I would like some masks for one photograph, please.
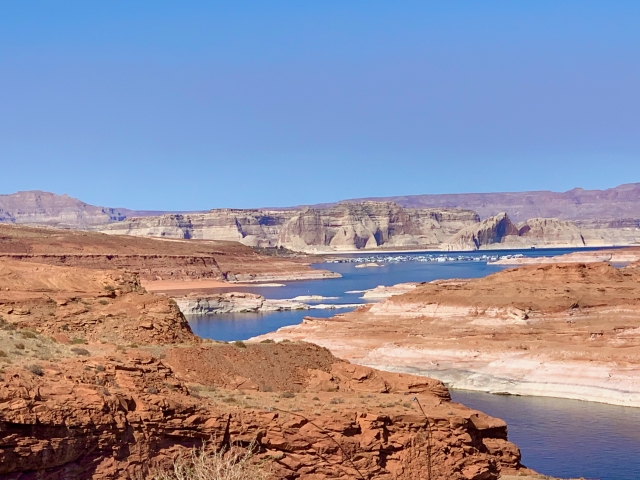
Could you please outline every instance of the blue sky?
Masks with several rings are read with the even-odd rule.
[[[0,1],[0,194],[34,188],[73,195],[93,204],[144,209],[180,210],[308,204],[354,197],[436,193],[606,188],[640,179],[640,2],[604,1],[439,2],[407,1],[119,2]]]

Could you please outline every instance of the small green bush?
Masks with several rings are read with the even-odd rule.
[[[335,397],[331,399],[329,403],[332,404],[340,404],[344,403],[344,400],[342,398],[338,397]]]
[[[281,398],[294,398],[295,396],[294,392],[286,391],[281,394]]]
[[[36,338],[36,334],[30,331],[21,331],[20,334],[23,338],[33,339]]]
[[[81,338],[73,338],[71,342],[73,344],[86,344],[87,342],[85,339]]]
[[[1,350],[0,351],[0,357],[8,357],[7,353],[5,351]]]
[[[266,339],[264,340],[263,340],[259,343],[266,344],[272,344],[276,342],[272,339]]]
[[[102,305],[108,305],[109,303],[109,301],[105,299],[100,299],[98,303]]]
[[[22,343],[16,343],[15,346],[15,348],[19,350],[23,350],[25,349],[25,345]]]
[[[247,348],[246,344],[242,341],[236,341],[232,343],[238,348]]]

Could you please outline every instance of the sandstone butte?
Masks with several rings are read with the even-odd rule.
[[[451,401],[443,382],[424,377],[376,370],[341,360],[324,348],[304,342],[230,344],[205,341],[194,335],[174,300],[146,291],[140,279],[161,276],[187,281],[226,275],[274,275],[286,271],[307,272],[306,264],[289,259],[264,258],[237,245],[168,241],[2,226],[0,270],[0,477],[8,479],[150,479],[154,471],[170,464],[179,453],[207,442],[211,448],[247,449],[254,444],[254,458],[277,479],[427,479],[482,480],[513,476],[539,478],[520,464],[520,450],[508,440],[505,422]],[[192,259],[207,257],[207,267]]]
[[[481,279],[437,281],[414,285],[399,285],[394,295],[381,302],[364,306],[353,312],[326,319],[307,318],[302,324],[281,329],[257,339],[308,341],[326,347],[336,355],[355,363],[391,371],[419,374],[437,378],[454,387],[500,393],[561,397],[640,407],[640,262],[618,269],[607,263],[559,263],[529,266],[502,271]],[[388,297],[392,289],[377,289],[371,296]]]
[[[536,477],[520,464],[519,449],[508,441],[505,422],[451,401],[448,390],[440,381],[412,375],[384,372],[342,361],[323,348],[304,342],[221,344],[196,338],[173,300],[145,291],[136,275],[119,271],[60,266],[6,259],[0,259],[0,439],[0,476],[9,479],[138,479],[171,462],[178,453],[208,440],[212,446],[245,449],[254,442],[256,459],[280,479],[432,479],[481,480],[510,474]]]

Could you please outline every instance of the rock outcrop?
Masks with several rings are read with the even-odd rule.
[[[453,402],[441,381],[404,374],[383,372],[341,361],[324,348],[305,343],[220,344],[195,338],[173,301],[144,292],[135,276],[119,272],[0,260],[0,477],[12,480],[51,479],[139,480],[169,466],[176,456],[209,440],[209,448],[243,450],[253,446],[253,460],[279,479],[319,480],[325,478],[352,478],[394,480],[496,480],[501,474],[529,472],[520,463],[520,450],[508,440],[505,422]]]
[[[568,263],[524,267],[500,272],[481,279],[436,281],[417,285],[406,293],[392,296],[386,300],[331,319],[306,319],[302,324],[283,328],[257,339],[309,341],[328,348],[338,356],[357,363],[387,370],[417,373],[443,380],[454,387],[500,393],[553,396],[640,407],[640,268],[637,263],[618,269],[606,263]]]
[[[602,192],[577,190],[560,194],[545,192],[531,192],[520,194],[494,194],[397,197],[398,203],[387,201],[349,201],[337,204],[285,209],[215,209],[208,212],[180,213],[140,212],[91,206],[73,198],[41,192],[20,192],[16,194],[0,196],[0,223],[42,225],[101,231],[105,233],[170,239],[239,242],[247,246],[269,249],[282,248],[309,253],[381,249],[472,249],[550,247],[617,246],[640,244],[640,219],[636,218],[639,185],[628,185]],[[256,281],[245,277],[237,276],[234,281]],[[475,210],[465,209],[464,205],[473,205]],[[501,212],[495,212],[496,206],[503,206]],[[481,223],[477,210],[484,219]]]
[[[215,280],[223,282],[291,280],[335,277],[340,275],[328,271],[310,268],[308,259],[271,256],[263,255],[250,248],[236,242],[171,240],[151,238],[141,238],[48,228],[21,226],[0,225],[0,258],[35,263],[103,270],[108,269],[137,273],[147,287],[153,283],[171,282],[175,288],[180,283],[202,280]]]
[[[474,212],[462,210],[408,209],[388,202],[341,203],[331,208],[276,211],[240,210],[216,210],[205,214],[171,215],[130,219],[103,227],[103,232],[142,236],[157,236],[165,238],[235,240],[250,246],[267,247],[281,247],[306,253],[384,249],[436,249],[453,250],[512,249],[538,247],[570,247],[632,245],[640,242],[640,228],[633,227],[633,222],[585,222],[581,224],[552,218],[534,218],[515,224],[506,212],[481,220]]]
[[[25,191],[7,195],[0,195],[0,223],[49,225],[54,226],[64,226],[78,228],[83,228],[120,221],[126,218],[126,211],[110,208],[93,206],[66,195],[57,195],[52,193],[39,191]]]
[[[506,242],[508,237],[518,237],[519,233],[519,229],[511,221],[505,212],[484,220],[477,224],[469,226],[461,230],[449,240],[446,248],[449,250],[476,250],[485,247],[489,247],[495,244],[501,244]]]
[[[233,313],[251,313],[309,309],[309,306],[301,302],[286,300],[270,300],[261,295],[241,292],[230,292],[204,296],[195,294],[183,297],[177,297],[174,299],[183,314],[188,315],[218,314]]]
[[[101,228],[102,232],[144,236],[158,236],[168,238],[234,240],[250,246],[265,247],[285,247],[293,250],[310,252],[367,249],[382,247],[437,247],[446,239],[464,227],[480,221],[474,212],[450,209],[404,209],[390,202],[367,202],[360,204],[341,204],[328,209],[312,209],[272,211],[266,210],[213,210],[205,214],[169,215],[158,217],[134,218]]]

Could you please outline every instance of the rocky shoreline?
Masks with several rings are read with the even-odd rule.
[[[396,292],[385,290],[386,300],[328,319],[307,319],[300,325],[286,327],[255,339],[302,340],[314,342],[353,362],[386,370],[431,376],[440,379],[452,387],[504,394],[550,396],[640,407],[640,278],[637,265],[618,269],[603,263],[578,264],[569,263],[526,267],[500,272],[483,279],[444,281],[398,287]]]
[[[308,304],[295,299],[266,299],[263,295],[241,292],[224,293],[204,295],[194,294],[187,296],[173,298],[184,315],[208,315],[236,313],[263,313],[279,311],[348,308],[355,308],[361,304]]]

